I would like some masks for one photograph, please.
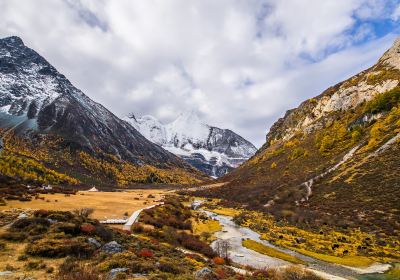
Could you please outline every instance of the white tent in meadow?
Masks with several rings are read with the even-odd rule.
[[[89,192],[98,192],[99,191],[96,187],[92,187],[92,188],[87,191]]]

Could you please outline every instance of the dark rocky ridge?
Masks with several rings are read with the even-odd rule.
[[[190,169],[190,166],[176,156],[153,144],[126,122],[121,120],[100,104],[93,101],[71,83],[65,76],[61,74],[41,56],[33,50],[25,46],[19,37],[9,37],[0,40],[0,127],[6,129],[13,129],[19,134],[27,135],[33,131],[41,133],[55,134],[64,138],[67,145],[76,149],[81,149],[96,154],[100,152],[115,155],[120,158],[139,165],[146,163],[159,166],[180,167]]]

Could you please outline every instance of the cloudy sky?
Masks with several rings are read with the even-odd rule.
[[[151,114],[166,123],[176,118],[179,113],[186,110],[194,110],[209,124],[233,130],[259,146],[263,143],[269,127],[288,109],[298,106],[301,101],[316,95],[328,87],[372,65],[400,33],[400,0],[178,0],[0,0],[0,37],[15,35],[20,36],[28,46],[35,49],[90,97],[121,117],[131,112],[140,115]]]

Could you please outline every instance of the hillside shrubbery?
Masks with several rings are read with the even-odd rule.
[[[191,219],[192,217],[190,209],[186,207],[176,198],[171,197],[166,200],[164,205],[149,209],[143,211],[139,221],[145,224],[154,226],[154,229],[147,234],[162,241],[175,245],[179,245],[188,249],[199,252],[209,257],[213,257],[216,255],[208,244],[202,241],[199,236],[188,233],[192,231],[192,226]],[[143,230],[134,225],[133,230],[141,232]]]
[[[51,135],[31,135],[29,139],[22,137],[0,130],[0,135],[3,139],[4,144],[4,148],[0,157],[0,172],[11,177],[20,179],[28,183],[34,182],[42,184],[57,184],[61,183],[65,184],[74,185],[81,183],[102,185],[107,184],[112,185],[125,186],[136,184],[158,183],[165,184],[192,184],[200,182],[201,174],[193,169],[192,172],[187,171],[182,168],[164,166],[160,168],[149,164],[138,165],[119,159],[116,155],[100,153],[95,155],[66,146],[65,141],[61,138]]]
[[[29,183],[58,184],[64,183],[65,184],[75,185],[79,183],[79,181],[69,176],[55,171],[46,167],[41,163],[33,159],[27,158],[11,152],[4,152],[0,157],[0,173],[4,175],[12,177],[21,179],[24,181]]]
[[[136,166],[128,162],[123,161],[111,156],[106,156],[101,159],[95,157],[84,152],[79,152],[79,161],[84,168],[89,171],[100,176],[105,176],[110,180],[115,181],[120,186],[124,186],[137,183],[152,183],[175,184],[175,183],[188,184],[197,183],[198,181],[188,173],[180,169],[175,168],[173,169],[164,169],[158,168],[148,165]]]
[[[23,218],[16,221],[12,224],[8,231],[2,234],[0,238],[10,241],[24,241],[29,243],[25,250],[26,254],[34,256],[49,257],[63,257],[68,256],[85,257],[89,257],[94,253],[95,249],[92,245],[86,242],[85,236],[92,236],[104,241],[108,241],[113,234],[97,221],[72,215],[70,212],[50,211],[41,210],[35,212],[33,217],[29,218]],[[94,229],[92,232],[88,233],[82,230],[83,224],[91,224]],[[103,233],[108,231],[108,235]]]
[[[400,103],[400,87],[395,87],[395,88],[382,94],[377,95],[375,98],[368,103],[367,104],[365,108],[365,112],[374,114],[385,111],[389,111],[394,107],[398,106]]]

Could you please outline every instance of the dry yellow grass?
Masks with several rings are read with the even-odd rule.
[[[197,235],[201,235],[204,233],[209,234],[210,236],[208,239],[210,242],[215,240],[217,238],[213,235],[216,231],[217,232],[222,230],[222,227],[218,221],[210,219],[204,222],[199,222],[193,221],[193,233]]]
[[[27,243],[21,243],[7,242],[5,250],[0,250],[0,271],[9,271],[11,267],[13,271],[11,276],[0,277],[2,279],[23,279],[26,277],[31,277],[35,279],[54,279],[54,275],[58,266],[64,261],[64,258],[54,259],[33,257],[29,256],[27,260],[18,260],[18,256],[24,255],[24,250]],[[28,270],[26,267],[29,262],[38,262],[45,264],[45,268]],[[50,267],[56,270],[50,274],[45,271]],[[4,232],[0,229],[0,233]]]
[[[241,211],[236,209],[230,208],[217,208],[215,209],[210,209],[209,211],[213,212],[217,214],[228,216],[230,216],[232,217],[237,215],[241,213]]]
[[[293,249],[304,255],[306,255],[323,261],[344,265],[354,267],[361,267],[361,268],[370,266],[374,263],[374,259],[372,258],[367,257],[363,256],[346,256],[342,257],[326,255],[327,254],[321,254],[309,251],[304,249],[292,248]]]
[[[45,198],[44,200],[36,199],[28,202],[14,201],[7,201],[7,206],[0,206],[0,211],[11,208],[32,209],[58,210],[65,211],[69,211],[74,209],[86,207],[96,209],[91,217],[98,219],[103,219],[122,218],[126,212],[130,215],[135,211],[151,205],[158,204],[153,200],[159,200],[161,196],[166,194],[169,191],[163,190],[149,190],[129,190],[121,192],[79,192],[75,195],[67,196],[63,194],[55,194],[39,195]],[[156,198],[147,198],[151,194]]]
[[[253,240],[245,240],[241,242],[243,246],[249,249],[265,255],[284,260],[292,263],[299,264],[305,264],[305,262],[300,259],[296,257],[267,246]]]

